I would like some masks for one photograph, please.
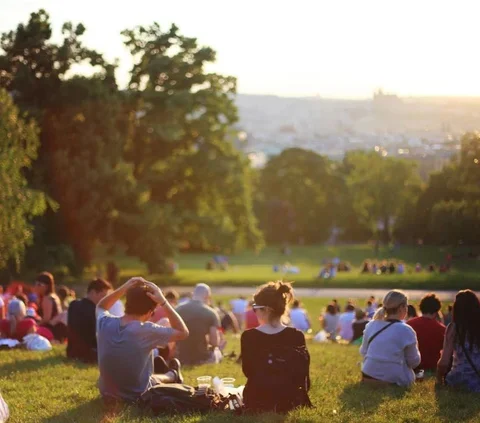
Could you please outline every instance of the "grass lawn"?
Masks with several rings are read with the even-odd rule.
[[[184,422],[223,422],[228,420],[232,423],[275,422],[410,422],[431,422],[480,421],[480,402],[477,395],[456,392],[443,388],[436,388],[432,379],[416,385],[412,389],[390,388],[371,388],[360,385],[360,357],[357,346],[315,344],[309,341],[309,347],[312,359],[311,367],[312,385],[310,396],[316,408],[312,410],[301,410],[293,412],[286,417],[273,415],[237,417],[225,414],[166,417],[160,418],[144,414],[136,408],[124,408],[115,413],[108,412],[104,409],[96,387],[98,368],[65,360],[65,346],[57,346],[50,352],[45,353],[22,351],[0,351],[0,391],[9,405],[11,413],[11,423],[123,423]],[[237,378],[237,385],[245,382],[240,366],[228,358],[218,366],[212,365],[185,369],[186,384],[194,384],[198,376],[206,375]],[[320,298],[303,298],[304,303],[310,314],[315,331],[319,329],[317,317],[329,300]],[[230,335],[226,354],[240,350],[238,337]],[[227,296],[215,299],[228,300]]]
[[[227,271],[216,270],[212,271],[205,270],[206,263],[212,258],[213,254],[205,253],[184,253],[179,255],[176,260],[179,265],[179,271],[173,276],[149,275],[149,278],[162,285],[194,285],[200,281],[213,285],[232,285],[255,286],[270,280],[285,278],[289,280],[294,280],[297,286],[316,287],[374,288],[432,289],[454,290],[467,287],[480,290],[480,261],[466,257],[469,249],[453,249],[426,246],[422,247],[399,247],[392,251],[387,248],[381,249],[377,260],[392,259],[405,262],[409,271],[403,275],[360,275],[360,267],[364,260],[374,256],[372,246],[365,245],[325,246],[300,246],[292,248],[292,254],[288,256],[282,255],[277,247],[268,247],[258,254],[250,251],[228,256],[230,265]],[[97,268],[103,268],[108,260],[113,259],[121,269],[121,279],[137,275],[147,275],[146,267],[136,259],[120,254],[110,257],[100,252],[91,273],[95,272]],[[353,265],[352,271],[340,273],[333,279],[317,279],[323,260],[328,260],[336,257]],[[454,253],[453,268],[448,274],[430,273],[426,272],[412,273],[415,263],[420,262],[424,267],[433,262],[439,265],[445,261],[446,254]],[[273,272],[273,265],[282,265],[287,262],[301,269],[299,274],[286,274]]]
[[[393,388],[372,388],[361,385],[358,348],[345,345],[310,345],[312,385],[310,395],[316,409],[295,411],[286,416],[270,415],[237,417],[225,414],[160,417],[144,414],[137,408],[129,407],[108,413],[104,408],[95,385],[98,375],[96,367],[69,362],[64,359],[65,348],[57,345],[52,352],[43,353],[22,351],[0,352],[0,389],[10,408],[11,416],[10,423],[111,423],[196,422],[249,422],[392,422],[478,422],[480,418],[480,402],[477,395],[451,391],[446,388],[436,388],[431,378],[409,389]],[[234,376],[238,383],[244,383],[241,367],[232,361],[225,361],[219,365],[204,366],[185,370],[186,383],[194,384],[197,377],[203,375]],[[238,339],[233,348],[238,351]]]

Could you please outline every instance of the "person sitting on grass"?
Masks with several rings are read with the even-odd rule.
[[[106,296],[113,288],[109,282],[103,279],[98,278],[89,283],[86,297],[81,299],[72,301],[69,306],[67,317],[68,341],[66,352],[68,358],[77,359],[84,362],[97,363],[96,315],[96,306],[100,300]]]
[[[290,311],[290,315],[291,325],[295,328],[303,332],[308,332],[311,326],[307,311],[303,308],[298,300],[294,300]]]
[[[339,319],[340,315],[338,313],[338,309],[333,303],[328,305],[325,312],[319,319],[322,323],[322,327],[326,332],[328,337],[331,341],[336,342],[337,332]]]
[[[406,295],[402,291],[394,290],[387,293],[383,301],[383,306],[377,310],[373,320],[366,326],[360,351],[364,359],[362,366],[362,381],[367,382],[381,382],[403,386],[408,386],[414,383],[415,379],[414,369],[420,364],[421,359],[416,337],[415,331],[403,321],[407,314],[407,307],[408,303]]]
[[[286,326],[281,322],[288,305],[293,299],[293,291],[290,284],[282,282],[271,282],[261,286],[255,295],[253,308],[257,314],[260,324],[257,328],[248,330],[242,334],[241,343],[242,368],[247,380],[244,391],[244,401],[246,409],[252,412],[287,412],[297,407],[311,405],[308,397],[310,356],[306,347],[304,334],[297,329]]]
[[[345,308],[345,312],[340,315],[338,325],[338,332],[340,337],[344,340],[350,342],[353,337],[353,331],[352,324],[355,318],[355,307],[350,301]]]
[[[464,290],[457,293],[453,307],[453,319],[446,331],[445,339],[442,354],[437,366],[437,381],[442,384],[444,383],[450,386],[466,389],[471,392],[480,393],[480,303],[478,298],[474,292],[470,290]]]
[[[417,318],[419,315],[417,310],[415,306],[411,304],[408,304],[407,311],[406,321],[408,321]]]
[[[415,330],[418,341],[420,354],[422,359],[419,368],[428,371],[435,371],[439,360],[444,341],[446,327],[436,319],[441,308],[441,303],[439,299],[435,294],[431,293],[424,296],[419,305],[422,316],[410,319],[407,323]]]
[[[189,333],[185,323],[168,302],[160,289],[154,284],[141,278],[132,278],[120,287],[100,300],[96,308],[97,322],[98,362],[100,374],[98,386],[102,397],[107,400],[113,399],[134,402],[149,388],[160,383],[182,383],[183,379],[180,370],[180,362],[174,358],[168,365],[162,357],[157,357],[154,364],[153,349],[160,345],[166,345],[167,343],[186,339]],[[148,321],[158,305],[165,307],[166,313],[171,325],[169,329]],[[112,305],[124,295],[126,296],[125,315],[119,318],[111,316],[108,311]]]
[[[36,332],[36,324],[33,320],[26,318],[26,308],[24,302],[18,299],[13,299],[8,303],[7,317],[8,318],[0,321],[0,338],[6,338],[15,339],[22,342],[23,337]]]
[[[198,284],[194,289],[192,300],[187,303],[182,305],[177,308],[178,313],[184,321],[189,330],[190,334],[189,338],[178,343],[177,342],[178,356],[183,364],[196,365],[219,362],[218,351],[221,345],[221,336],[219,332],[221,325],[219,317],[216,311],[210,307],[211,301],[211,290],[209,286],[205,284]],[[217,353],[214,352],[217,348]]]
[[[353,336],[350,343],[357,343],[360,345],[366,325],[369,323],[366,313],[361,309],[356,309],[355,314],[355,319],[352,324]]]
[[[7,319],[0,321],[0,338],[11,338],[20,341],[27,335],[35,333],[44,337],[50,341],[53,341],[54,337],[51,331],[45,327],[39,327],[35,321],[27,316],[25,303],[19,299],[15,298],[9,301],[7,312]]]
[[[66,327],[58,323],[55,318],[62,310],[60,300],[56,293],[54,277],[50,272],[42,272],[36,277],[35,286],[35,290],[39,300],[38,314],[40,315],[41,319],[39,323],[39,326],[45,327],[52,332],[56,340],[63,341],[66,334]]]

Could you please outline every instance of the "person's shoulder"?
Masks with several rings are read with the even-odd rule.
[[[422,322],[422,318],[420,317],[415,317],[405,322],[408,326],[414,327],[420,325]]]
[[[392,326],[394,326],[396,331],[410,335],[412,335],[416,337],[416,332],[414,328],[406,322],[399,322],[396,324]]]
[[[241,341],[244,342],[251,339],[255,338],[261,332],[257,330],[254,328],[250,329],[248,329],[243,332],[241,336]]]

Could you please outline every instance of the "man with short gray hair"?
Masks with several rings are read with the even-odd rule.
[[[211,288],[207,285],[202,283],[197,285],[193,291],[192,300],[187,303],[180,305],[176,310],[185,323],[189,331],[190,335],[187,339],[177,343],[178,352],[180,361],[184,364],[195,365],[216,362],[214,351],[219,345],[220,340],[219,329],[221,325],[219,317],[216,311],[210,307],[211,301]]]

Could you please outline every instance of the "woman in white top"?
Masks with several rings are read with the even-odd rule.
[[[373,320],[367,325],[364,334],[363,341],[360,351],[364,358],[362,369],[362,380],[366,382],[384,382],[401,386],[408,386],[414,383],[415,379],[414,369],[420,364],[421,359],[415,331],[409,326],[403,322],[407,314],[408,299],[402,291],[394,290],[386,294],[383,303],[383,307],[377,310]]]

